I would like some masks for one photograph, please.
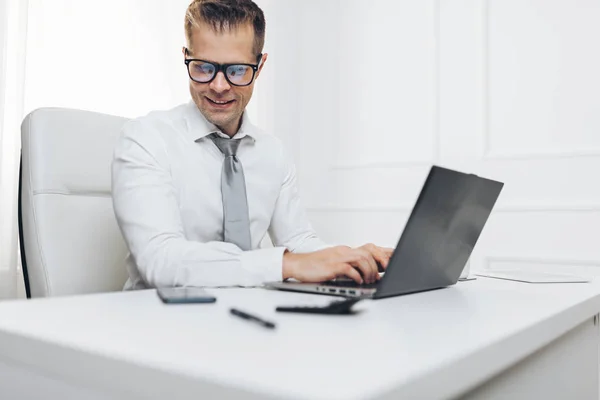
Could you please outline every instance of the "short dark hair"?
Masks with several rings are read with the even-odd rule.
[[[251,0],[194,0],[187,8],[185,19],[185,34],[187,40],[191,45],[192,29],[199,26],[200,22],[204,22],[211,26],[215,32],[221,32],[236,28],[241,25],[248,23],[253,25],[254,31],[254,41],[253,50],[256,55],[260,54],[263,50],[265,38],[266,23],[263,11]]]

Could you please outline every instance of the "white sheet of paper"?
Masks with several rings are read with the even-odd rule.
[[[477,272],[476,275],[486,277],[532,283],[585,283],[590,281],[590,279],[575,275],[528,271],[521,271],[516,270],[512,271],[493,271]]]

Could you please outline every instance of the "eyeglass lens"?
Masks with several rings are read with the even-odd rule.
[[[202,83],[208,82],[213,79],[217,71],[217,69],[215,65],[211,63],[200,61],[191,61],[189,64],[189,70],[191,78],[196,81]],[[253,68],[246,65],[230,65],[225,69],[226,76],[229,82],[235,85],[245,85],[250,83],[253,78]]]

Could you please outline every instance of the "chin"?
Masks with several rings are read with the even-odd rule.
[[[221,125],[225,124],[229,122],[231,118],[222,118],[224,117],[223,115],[207,114],[206,116],[208,121],[216,125]]]

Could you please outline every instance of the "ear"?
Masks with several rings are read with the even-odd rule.
[[[183,47],[182,48],[182,53],[184,57],[185,58],[188,54],[187,48],[185,46]]]
[[[262,56],[260,61],[259,64],[258,70],[256,74],[256,78],[254,79],[258,78],[266,61],[268,57],[268,54],[266,53],[265,52]]]

